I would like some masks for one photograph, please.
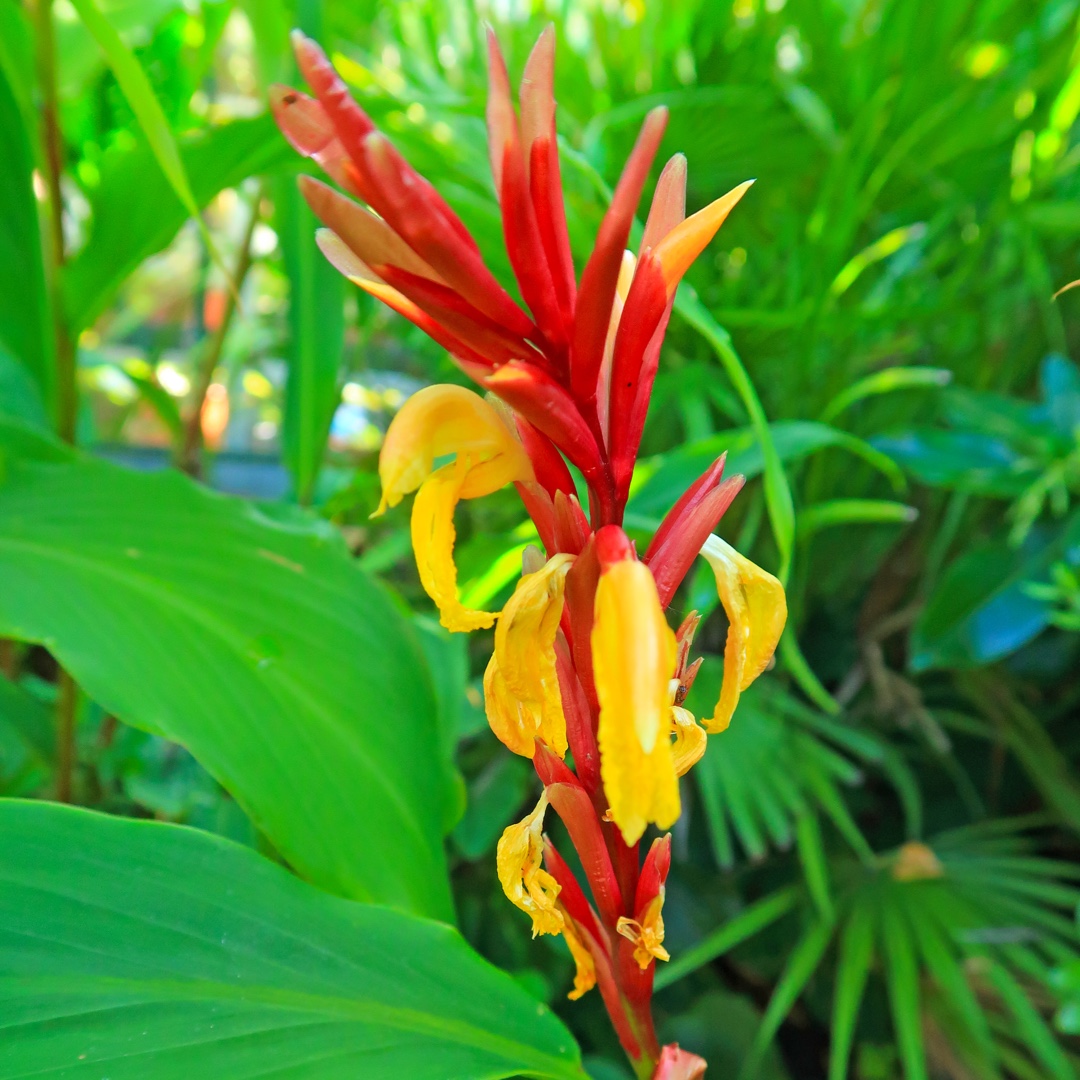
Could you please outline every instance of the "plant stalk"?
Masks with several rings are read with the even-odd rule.
[[[185,422],[182,439],[175,453],[175,463],[186,474],[197,477],[200,473],[200,454],[202,447],[202,413],[215,371],[220,361],[226,339],[238,306],[239,291],[253,262],[251,248],[255,230],[259,221],[263,190],[261,186],[255,196],[247,226],[243,235],[231,279],[232,287],[228,290],[221,321],[209,341],[198,368],[194,402]]]
[[[59,435],[65,442],[74,443],[78,408],[78,393],[75,343],[65,316],[61,280],[66,254],[63,227],[63,205],[61,184],[64,162],[63,138],[59,122],[59,106],[56,75],[55,35],[52,14],[52,0],[37,0],[34,11],[37,73],[41,102],[41,169],[47,195],[46,248],[46,270],[48,278],[54,338],[56,387],[56,427]]]
[[[75,761],[75,728],[78,688],[73,678],[62,666],[58,672],[58,693],[56,709],[57,723],[57,755],[56,800],[63,803],[71,803],[73,799],[73,781]]]

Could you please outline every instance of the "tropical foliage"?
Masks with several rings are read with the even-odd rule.
[[[662,104],[670,115],[627,245],[637,252],[662,162],[685,152],[688,214],[757,179],[677,291],[621,524],[643,556],[669,510],[719,456],[747,482],[715,531],[785,586],[788,618],[773,666],[743,693],[732,722],[679,784],[682,814],[673,825],[652,1009],[659,1038],[707,1059],[710,1075],[774,1080],[1071,1079],[1080,1071],[1080,775],[1080,508],[1080,386],[1075,319],[1080,271],[1080,7],[1075,0],[650,0],[507,3],[349,0],[0,0],[0,1029],[0,1077],[512,1077],[630,1076],[597,991],[576,1000],[572,954],[505,901],[495,855],[505,828],[534,811],[541,788],[528,757],[507,753],[484,718],[483,684],[493,633],[448,634],[415,568],[407,503],[380,515],[379,449],[400,406],[421,386],[469,383],[443,347],[344,279],[323,256],[296,175],[311,170],[274,124],[275,83],[303,84],[288,37],[295,26],[322,45],[362,108],[465,223],[499,283],[518,299],[485,137],[489,20],[516,86],[539,33],[554,21],[558,148],[570,250],[580,276],[644,118]],[[510,489],[458,505],[454,554],[460,603],[472,611],[503,608],[542,539]],[[720,696],[730,610],[709,563],[699,559],[670,602],[672,630],[696,609],[698,670],[684,707],[708,719]],[[545,826],[570,875],[593,882],[554,812]]]

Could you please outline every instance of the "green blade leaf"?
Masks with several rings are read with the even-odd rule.
[[[22,111],[4,65],[0,69],[0,158],[4,163],[0,173],[0,277],[0,343],[31,375],[43,402],[51,404],[53,393],[52,328],[38,220],[38,211],[31,184],[33,164],[30,139]],[[0,21],[0,31],[7,33],[8,28]]]
[[[929,1080],[922,1041],[921,1017],[922,1011],[915,943],[906,921],[895,905],[886,903],[881,910],[881,930],[886,971],[886,980],[895,1035],[906,1080]]]
[[[289,364],[285,395],[283,440],[285,461],[290,471],[299,501],[309,503],[322,462],[331,424],[339,398],[339,374],[344,343],[344,311],[345,279],[324,257],[314,241],[318,222],[305,203],[291,177],[277,183],[274,199],[279,237],[290,287],[289,314]]]
[[[801,511],[798,524],[800,538],[804,540],[823,528],[854,524],[910,524],[918,518],[918,512],[915,507],[891,500],[863,499],[832,499],[808,506]]]
[[[834,925],[830,920],[814,922],[806,930],[790,954],[788,961],[770,999],[752,1046],[739,1075],[742,1080],[753,1076],[778,1029],[818,967],[832,938]]]
[[[169,1080],[205,1075],[215,1080],[388,1078],[509,1077],[581,1078],[573,1039],[551,1011],[474,953],[451,927],[386,909],[333,898],[312,888],[246,848],[188,828],[113,818],[43,803],[0,802],[0,1006],[4,1027],[0,1075]]]
[[[201,218],[200,210],[167,118],[139,61],[97,6],[95,0],[70,0],[83,23],[103,53],[108,64],[152,149],[154,156],[172,189],[190,216],[196,219],[210,255],[228,277],[228,272],[221,261],[211,237]]]
[[[841,936],[833,1006],[829,1066],[829,1080],[846,1080],[859,1012],[872,961],[873,939],[872,910],[866,906],[856,906],[844,928]]]
[[[447,917],[451,908],[441,837],[449,783],[439,753],[431,681],[414,633],[384,593],[354,566],[343,546],[297,521],[273,523],[246,504],[210,493],[176,473],[143,475],[70,451],[0,422],[0,634],[45,643],[97,703],[127,722],[161,732],[182,744],[230,791],[291,864],[311,880],[335,892]]]
[[[674,960],[657,971],[654,986],[658,990],[670,985],[727,952],[773,923],[795,907],[800,895],[795,889],[784,889],[752,904],[722,926],[713,931],[695,946],[679,955]]]
[[[953,372],[942,368],[894,366],[874,373],[856,382],[842,391],[833,398],[822,412],[820,419],[826,423],[832,422],[839,414],[856,403],[868,397],[903,390],[923,388],[929,389],[943,387],[951,381]]]

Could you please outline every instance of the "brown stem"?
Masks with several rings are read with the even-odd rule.
[[[221,321],[209,340],[198,369],[194,401],[184,426],[183,436],[175,455],[176,465],[191,476],[200,475],[200,452],[202,448],[202,413],[213,376],[221,357],[228,332],[237,309],[239,292],[252,264],[251,244],[259,220],[263,191],[261,187],[255,195],[249,220],[242,238],[226,299]]]
[[[61,183],[64,161],[63,138],[60,128],[56,70],[55,36],[52,15],[52,0],[37,0],[34,11],[37,73],[41,104],[41,169],[47,195],[46,271],[50,295],[54,337],[56,389],[56,424],[59,437],[70,443],[74,442],[78,404],[75,343],[65,317],[60,281],[66,256],[63,228],[63,206]]]
[[[56,706],[57,728],[57,758],[56,797],[59,802],[68,803],[72,802],[74,768],[75,764],[75,724],[78,689],[71,675],[61,667],[58,671],[58,694]]]
[[[8,638],[0,638],[0,674],[13,682],[18,676],[18,659],[15,640]]]

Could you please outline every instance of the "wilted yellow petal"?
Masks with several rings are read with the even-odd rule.
[[[473,391],[454,385],[436,385],[423,388],[408,398],[391,422],[380,453],[379,472],[382,489],[382,499],[376,515],[399,503],[404,495],[418,488],[432,472],[436,458],[455,454],[472,462],[467,478],[461,485],[460,498],[473,498],[488,494],[515,480],[532,480],[531,466],[520,443],[494,407]]]
[[[635,944],[634,958],[643,971],[656,959],[668,961],[671,957],[663,945],[665,930],[662,915],[665,890],[661,889],[660,894],[651,901],[640,921],[624,917],[619,918],[616,928],[618,933]]]
[[[676,775],[682,777],[704,755],[707,745],[707,733],[696,721],[692,713],[687,709],[677,706],[671,706],[670,711],[673,733],[675,737],[672,747],[672,756]]]
[[[640,562],[629,560],[613,564],[601,577],[596,592],[594,624],[591,641],[595,680],[600,706],[598,741],[601,757],[601,776],[613,819],[629,845],[637,841],[650,821],[664,829],[674,823],[680,812],[679,793],[670,740],[669,685],[675,669],[677,655],[676,637],[666,622],[651,572]]]
[[[714,733],[726,730],[741,694],[768,666],[785,625],[787,614],[786,598],[782,584],[773,576],[751,562],[718,537],[712,534],[700,551],[714,571],[720,600],[729,621],[724,657],[724,673],[720,697],[712,718],[704,721],[707,732]]]
[[[494,652],[485,675],[485,702],[492,730],[514,752],[532,757],[537,736],[562,758],[567,750],[566,726],[557,674],[554,644],[563,610],[565,577],[575,558],[570,554],[558,554],[534,572],[524,574],[503,611],[496,630]]]
[[[437,470],[423,482],[415,498],[411,520],[412,544],[422,586],[439,608],[441,625],[452,631],[466,631],[491,627],[498,614],[463,607],[459,599],[457,591],[457,572],[453,557],[456,534],[453,518],[455,508],[462,495],[462,488],[470,471],[469,459],[459,456],[456,461]]]
[[[545,791],[541,796],[534,810],[520,822],[505,829],[497,845],[497,873],[505,894],[512,903],[532,917],[534,938],[538,934],[557,934],[563,932],[567,923],[556,903],[561,887],[555,879],[541,867],[543,848],[543,820],[548,803]]]
[[[563,934],[575,963],[574,987],[568,994],[569,1000],[576,1000],[580,998],[596,984],[596,970],[593,956],[577,933],[574,923],[564,916]]]

